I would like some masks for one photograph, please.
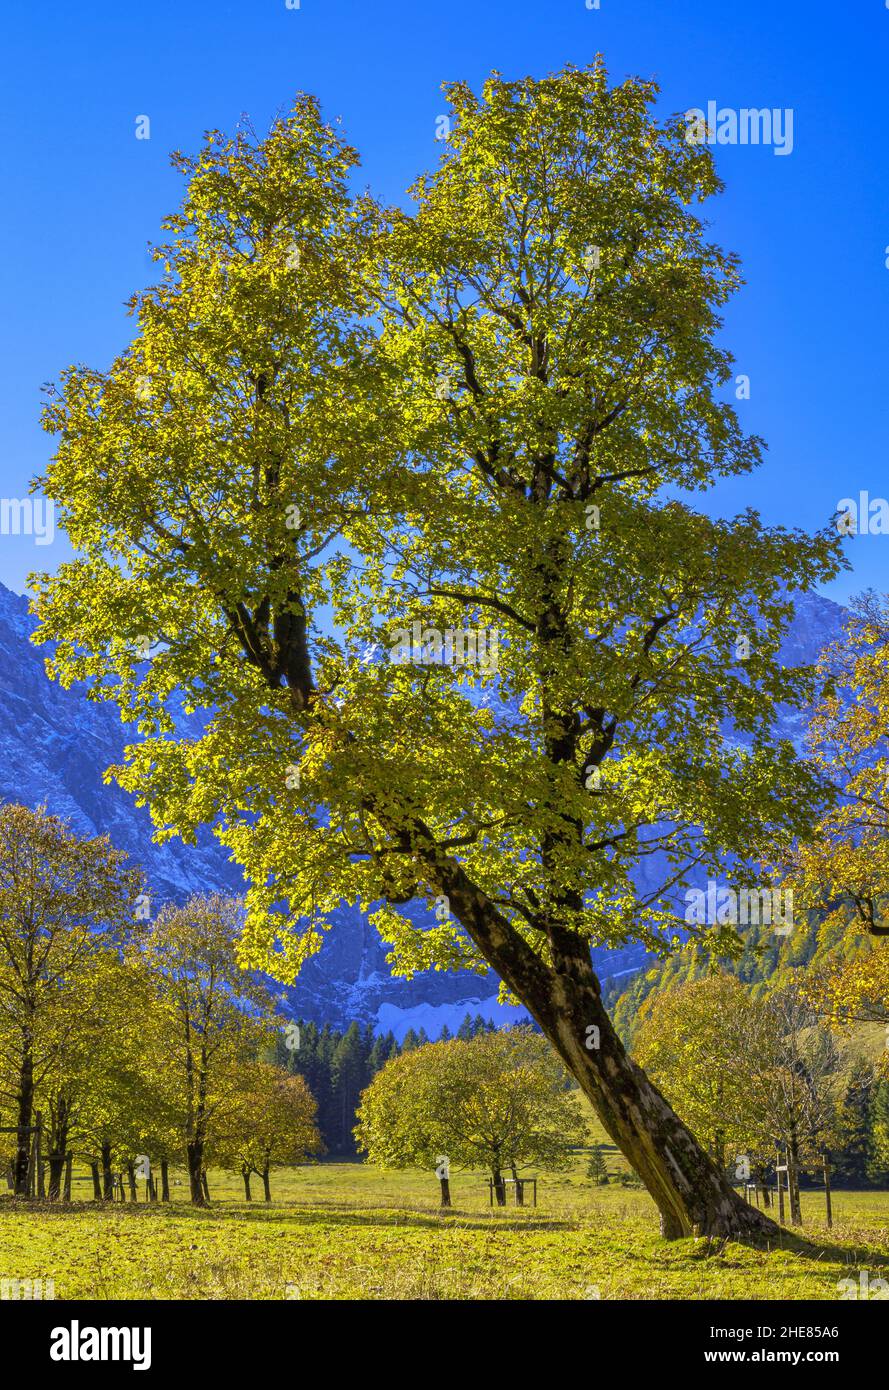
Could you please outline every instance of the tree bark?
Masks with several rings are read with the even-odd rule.
[[[825,1187],[826,1209],[826,1220],[828,1228],[832,1228],[832,1197],[829,1155],[826,1151],[823,1155],[823,1174]]]
[[[162,1159],[160,1163],[161,1179],[161,1198],[162,1202],[170,1203],[169,1170],[168,1160]]]
[[[126,1164],[126,1170],[131,1204],[138,1202],[138,1196],[135,1172],[135,1166],[131,1161]]]
[[[450,1208],[452,1204],[451,1201],[449,1182],[448,1178],[443,1177],[439,1179],[440,1185],[440,1206],[443,1208]]]
[[[71,1202],[71,1196],[73,1156],[73,1152],[69,1149],[65,1156],[65,1172],[63,1198],[65,1202]]]
[[[34,1093],[32,1037],[30,1028],[22,1028],[22,1043],[18,1077],[16,1151],[14,1165],[14,1192],[16,1197],[28,1197],[30,1184],[31,1150],[31,1130],[33,1119],[33,1105]]]
[[[714,1163],[721,1172],[726,1168],[725,1153],[725,1140],[724,1131],[718,1130],[714,1133],[713,1144],[713,1151],[712,1155]]]
[[[788,1146],[788,1177],[790,1208],[790,1218],[791,1224],[802,1225],[802,1219],[799,1183],[799,1147],[798,1138],[795,1126],[792,1126]]]
[[[200,1138],[188,1142],[186,1146],[187,1169],[189,1175],[190,1193],[192,1205],[203,1207],[205,1204],[204,1187],[202,1181],[203,1142]]]
[[[100,1180],[99,1166],[97,1162],[91,1160],[90,1165],[91,1174],[93,1185],[93,1194],[94,1200],[101,1200],[102,1196],[102,1192]]]
[[[112,1150],[111,1142],[102,1142],[100,1151],[103,1185],[102,1195],[104,1200],[109,1201],[113,1200],[113,1177],[111,1160]]]
[[[249,1203],[252,1199],[250,1177],[251,1179],[251,1170],[242,1166],[242,1175],[245,1191],[245,1200]]]
[[[49,1169],[48,1200],[52,1202],[58,1201],[61,1195],[64,1165],[65,1165],[65,1152],[50,1152],[48,1159]]]
[[[754,1169],[754,1179],[757,1184],[762,1200],[763,1207],[768,1209],[771,1205],[771,1199],[766,1178],[766,1170],[763,1164],[759,1164]]]
[[[35,1111],[35,1118],[36,1132],[34,1138],[34,1150],[36,1174],[36,1194],[39,1200],[44,1200],[46,1196],[45,1179],[45,1169],[43,1153],[43,1117],[41,1111]]]
[[[200,1176],[202,1192],[205,1202],[209,1204],[210,1198],[207,1173],[206,1169],[202,1167]]]
[[[270,1166],[266,1164],[261,1175],[264,1189],[264,1199],[267,1203],[271,1203],[270,1180]]]
[[[491,1169],[494,1193],[497,1205],[502,1207],[506,1205],[506,1196],[505,1187],[500,1169],[496,1166]]]
[[[63,1170],[65,1166],[69,1131],[69,1108],[66,1101],[62,1098],[58,1102],[54,1112],[51,1108],[51,1121],[48,1146],[49,1184],[48,1196],[50,1201],[58,1201],[61,1195]]]

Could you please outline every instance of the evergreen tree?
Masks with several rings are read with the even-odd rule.
[[[388,1059],[389,1053],[386,1040],[382,1037],[377,1037],[369,1053],[367,1061],[368,1083],[382,1067]]]
[[[353,1022],[345,1034],[340,1037],[333,1052],[331,1081],[332,1111],[334,1130],[331,1152],[341,1155],[354,1155],[355,1149],[352,1131],[361,1094],[366,1082],[366,1059],[364,1043],[358,1024]]]
[[[318,1125],[326,1146],[330,1148],[335,1139],[336,1128],[336,1107],[332,1081],[333,1059],[339,1036],[334,1036],[329,1024],[325,1024],[318,1037],[316,1049],[317,1080],[318,1088],[316,1099],[318,1106]]]
[[[344,1033],[325,1024],[321,1030],[315,1023],[299,1020],[299,1048],[288,1049],[283,1031],[276,1045],[276,1053],[281,1065],[291,1072],[302,1076],[318,1106],[317,1124],[327,1152],[338,1157],[352,1157],[355,1153],[352,1131],[361,1094],[386,1063],[400,1051],[392,1031],[376,1037],[371,1025],[361,1026],[356,1022]],[[412,1032],[407,1045],[419,1045],[421,1039]]]
[[[869,1111],[874,1085],[874,1075],[870,1065],[863,1058],[853,1066],[837,1111],[837,1130],[840,1147],[831,1149],[834,1182],[838,1186],[860,1187],[868,1184]]]
[[[597,1186],[609,1184],[609,1176],[604,1153],[604,1146],[596,1143],[592,1148],[587,1168],[587,1174]]]

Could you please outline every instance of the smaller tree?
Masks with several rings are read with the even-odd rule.
[[[874,1069],[865,1058],[855,1058],[847,1074],[838,1106],[836,1120],[837,1140],[833,1155],[833,1167],[835,1178],[841,1185],[855,1187],[866,1185],[868,1181],[869,1135],[869,1113],[875,1086]]]
[[[240,1070],[270,1041],[274,1002],[266,988],[238,963],[237,947],[242,925],[242,905],[238,900],[216,895],[191,898],[184,906],[164,906],[153,925],[140,955],[157,999],[155,1041],[151,1062],[162,1109],[171,1117],[184,1142],[192,1204],[202,1206],[207,1199],[205,1153],[211,1138],[231,1132],[230,1115],[238,1102]]]
[[[127,866],[127,855],[112,848],[107,838],[83,839],[74,834],[66,824],[41,808],[34,811],[20,805],[0,806],[0,1012],[5,1022],[0,1038],[0,1084],[14,1108],[17,1137],[13,1185],[17,1196],[28,1196],[32,1131],[35,1123],[35,1095],[69,1037],[89,1021],[93,1007],[91,987],[96,959],[110,946],[118,946],[134,929],[134,902],[143,885],[140,871]]]
[[[650,996],[644,1006],[644,1018],[635,1039],[634,1056],[709,1152],[720,1170],[739,1148],[747,1153],[754,1146],[755,1122],[743,1040],[757,1007],[741,983],[724,971]]]
[[[801,991],[792,984],[770,996],[748,1018],[746,1035],[747,1057],[746,1065],[754,1104],[763,1132],[786,1147],[791,1222],[802,1225],[799,1185],[800,1170],[827,1164],[827,1153],[837,1135],[837,1111],[842,1080],[839,1068],[839,1051],[831,1031],[820,1024]]]
[[[246,1201],[252,1201],[251,1176],[261,1177],[266,1202],[271,1202],[270,1173],[272,1167],[298,1163],[324,1150],[316,1123],[316,1104],[302,1076],[288,1073],[266,1062],[258,1061],[243,1071],[228,1118],[229,1132],[214,1143],[214,1152],[224,1167],[240,1172],[244,1184]]]
[[[490,1174],[499,1206],[505,1204],[504,1167],[510,1167],[516,1180],[520,1169],[532,1163],[554,1171],[568,1167],[571,1147],[583,1141],[585,1126],[572,1096],[566,1090],[566,1074],[545,1039],[526,1027],[505,1032],[482,1033],[469,1040],[457,1039],[416,1048],[389,1061],[363,1094],[355,1132],[359,1148],[367,1153],[368,1160],[389,1167],[426,1167],[435,1170],[441,1184],[441,1206],[450,1206],[449,1171],[451,1162],[462,1168],[484,1167]]]
[[[101,1192],[105,1201],[113,1198],[115,1169],[132,1169],[132,1161],[138,1150],[147,1084],[141,1041],[151,1002],[147,980],[126,966],[116,948],[92,955],[88,975],[69,981],[66,1011],[52,1020],[58,1035],[52,1061],[36,1092],[44,1120],[50,1174],[49,1195],[51,1201],[61,1196],[63,1169],[75,1150],[88,1155],[102,1170]],[[131,1176],[131,1194],[135,1194],[135,1183]]]
[[[599,1186],[608,1184],[610,1180],[602,1144],[595,1144],[592,1148],[587,1168],[587,1176],[593,1179],[595,1185]]]

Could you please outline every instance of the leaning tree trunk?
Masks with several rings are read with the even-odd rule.
[[[549,997],[534,998],[531,1010],[587,1096],[608,1133],[641,1178],[659,1209],[662,1234],[671,1239],[686,1236],[758,1236],[778,1233],[770,1219],[741,1198],[638,1065],[627,1054],[602,1003],[599,984],[593,972],[588,950],[574,933],[565,932],[559,970],[554,972]]]
[[[589,946],[577,933],[541,918],[541,936],[550,942],[551,965],[537,954],[456,861],[436,846],[426,825],[414,820],[414,838],[430,885],[449,898],[451,910],[495,971],[530,1012],[592,1104],[604,1128],[639,1175],[660,1211],[662,1235],[671,1239],[694,1235],[759,1239],[780,1234],[773,1221],[736,1192],[639,1066],[631,1060],[615,1031],[601,999],[600,984],[592,969]]]

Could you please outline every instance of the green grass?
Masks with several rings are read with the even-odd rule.
[[[359,1164],[323,1163],[275,1174],[272,1205],[244,1202],[239,1178],[211,1172],[211,1208],[196,1212],[185,1202],[186,1187],[174,1187],[171,1206],[78,1203],[68,1207],[31,1206],[0,1197],[0,1278],[53,1278],[57,1298],[106,1299],[585,1299],[838,1299],[837,1281],[864,1268],[889,1279],[889,1193],[836,1193],[834,1231],[823,1226],[823,1194],[805,1193],[803,1238],[786,1234],[779,1249],[759,1250],[729,1243],[716,1251],[706,1242],[659,1240],[655,1208],[645,1192],[614,1186],[595,1189],[583,1175],[584,1159],[570,1175],[540,1175],[539,1208],[490,1210],[483,1174],[452,1173],[453,1212],[441,1215],[434,1174],[386,1172]]]

